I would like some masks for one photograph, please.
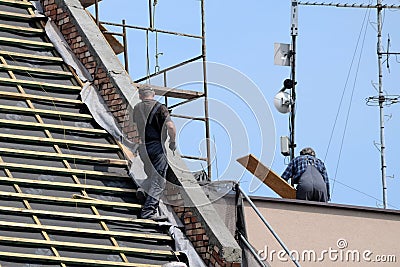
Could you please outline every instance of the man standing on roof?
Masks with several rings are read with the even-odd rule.
[[[154,99],[155,93],[151,87],[147,86],[139,89],[139,97],[142,101],[135,106],[132,114],[134,123],[136,123],[140,142],[138,151],[141,159],[144,164],[144,168],[147,178],[142,186],[147,190],[147,195],[141,187],[137,192],[138,199],[143,198],[144,204],[140,216],[142,219],[165,220],[166,216],[158,216],[157,211],[161,195],[165,187],[167,168],[168,170],[168,164],[164,145],[168,134],[169,138],[169,149],[175,152],[176,146],[175,140],[176,136],[176,128],[170,117],[168,109],[159,102]]]
[[[328,202],[330,198],[329,180],[325,166],[323,162],[315,156],[315,152],[312,148],[308,147],[300,150],[300,155],[291,161],[284,172],[281,177],[287,181],[292,177],[294,184],[297,184],[296,199],[324,202]]]

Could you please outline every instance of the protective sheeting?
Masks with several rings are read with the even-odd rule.
[[[101,103],[90,95],[94,93],[88,89],[80,96],[81,86],[64,62],[60,62],[56,51],[50,44],[37,19],[22,21],[3,16],[0,21],[11,29],[20,26],[35,29],[35,34],[28,34],[23,30],[0,31],[0,37],[14,39],[2,42],[0,51],[5,69],[0,71],[0,157],[0,266],[59,266],[66,257],[69,266],[88,265],[95,260],[103,261],[103,266],[115,265],[124,260],[120,253],[114,250],[115,246],[128,250],[125,262],[163,265],[176,260],[176,255],[171,252],[173,245],[166,228],[154,222],[145,222],[137,219],[140,207],[135,196],[135,186],[128,174],[127,162],[120,158],[121,150],[110,135],[100,127],[80,99],[87,98],[95,102],[94,109],[100,109]],[[5,4],[0,1],[0,11],[17,13],[23,15],[29,14],[26,6],[20,1],[12,1]],[[97,121],[109,121],[111,114],[104,112]],[[79,75],[89,84],[90,78],[82,70]],[[63,248],[54,247],[51,242],[63,242]],[[67,59],[64,52],[59,52],[70,65],[75,61]],[[67,51],[68,47],[61,43],[60,51]],[[117,137],[120,132],[115,129],[110,131]],[[55,39],[56,34],[49,33],[49,37]],[[31,45],[34,40],[40,47]],[[79,74],[79,66],[74,68]]]
[[[112,114],[108,110],[104,102],[94,87],[88,82],[86,82],[82,89],[80,94],[82,100],[86,105],[97,123],[104,129],[108,132],[118,140],[123,140],[123,135],[121,131],[117,126],[114,118]]]
[[[77,58],[62,35],[59,31],[56,25],[52,22],[50,18],[49,18],[45,26],[45,30],[48,37],[49,37],[57,51],[63,59],[65,63],[73,68],[77,75],[81,80],[83,82],[90,81],[94,81],[90,74],[87,70]]]
[[[49,37],[54,45],[57,51],[63,59],[65,63],[72,67],[80,79],[85,83],[80,93],[82,101],[83,101],[98,124],[115,138],[131,149],[136,150],[137,146],[126,138],[118,126],[114,118],[96,89],[92,84],[93,79],[88,71],[76,57],[62,35],[58,30],[55,24],[49,19],[47,22],[45,27],[46,33]]]
[[[183,226],[179,219],[173,211],[171,206],[167,206],[160,200],[160,212],[168,217],[168,223],[160,223],[160,225],[168,224],[171,225],[169,229],[169,233],[174,240],[175,244],[175,250],[184,253],[188,258],[189,262],[189,266],[206,267],[206,265],[198,254],[190,241],[179,228]]]

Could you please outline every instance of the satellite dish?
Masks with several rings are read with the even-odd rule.
[[[274,105],[275,107],[279,112],[284,114],[290,112],[291,110],[291,105],[290,107],[291,102],[291,98],[288,92],[280,92],[275,96],[274,101]]]

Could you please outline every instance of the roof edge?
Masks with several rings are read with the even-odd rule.
[[[261,201],[285,204],[302,205],[307,206],[327,208],[338,209],[353,210],[366,212],[383,213],[387,214],[400,215],[400,210],[388,209],[377,208],[364,206],[360,206],[344,204],[328,203],[309,201],[293,199],[288,199],[268,197],[256,196],[250,196],[250,199],[254,201]]]

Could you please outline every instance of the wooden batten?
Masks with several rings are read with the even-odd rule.
[[[44,144],[48,144],[55,145],[53,144],[62,145],[79,146],[92,148],[95,149],[118,150],[119,150],[119,146],[118,145],[106,144],[90,142],[78,141],[74,140],[60,139],[49,138],[29,136],[18,135],[6,134],[0,134],[0,139],[26,143]]]
[[[290,185],[277,174],[267,167],[260,162],[254,155],[250,154],[250,155],[237,159],[237,161],[245,167],[249,171],[262,181],[266,185],[283,198],[296,199],[296,192],[295,188]]]
[[[58,197],[38,195],[31,194],[17,193],[13,193],[0,191],[0,198],[7,199],[14,199],[23,200],[23,199],[46,203],[51,203],[68,205],[77,206],[87,206],[110,207],[132,209],[136,210],[141,209],[142,205],[132,203],[116,202],[99,200],[93,199],[78,199]]]
[[[63,62],[63,59],[59,57],[51,56],[45,56],[30,54],[14,52],[8,51],[0,50],[0,55],[3,56],[7,56],[11,58],[16,58],[31,59],[43,61],[62,62]]]

